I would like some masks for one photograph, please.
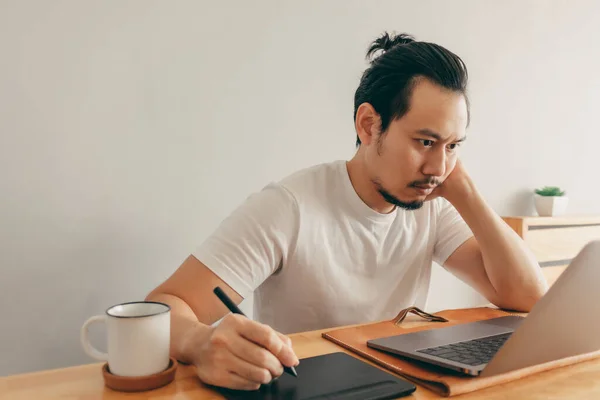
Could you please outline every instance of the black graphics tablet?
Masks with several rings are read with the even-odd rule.
[[[417,389],[414,384],[370,365],[342,352],[337,352],[330,354],[302,359],[296,369],[298,377],[284,374],[270,384],[261,386],[260,390],[252,391],[239,391],[223,389],[217,389],[227,400],[250,400],[257,399],[280,400],[318,400],[322,399],[367,400],[373,400],[394,399],[409,395]]]

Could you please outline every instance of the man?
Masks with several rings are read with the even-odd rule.
[[[282,373],[282,365],[291,366],[299,363],[286,333],[392,318],[400,309],[412,305],[423,306],[426,299],[432,262],[436,261],[501,308],[528,311],[545,292],[546,285],[535,260],[522,241],[487,205],[458,159],[458,148],[465,139],[469,118],[466,68],[460,58],[439,45],[416,41],[408,35],[389,36],[385,34],[374,42],[366,55],[373,58],[355,93],[355,125],[358,149],[353,159],[314,166],[296,173],[249,197],[170,277],[147,297],[172,306],[172,354],[182,361],[196,364],[199,378],[209,384],[238,389],[255,389]],[[256,323],[238,315],[227,315],[217,326],[210,326],[228,312],[211,290],[218,285],[237,302],[254,292]]]

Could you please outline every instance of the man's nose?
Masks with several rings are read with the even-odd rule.
[[[430,152],[424,165],[422,173],[427,176],[438,177],[444,176],[446,169],[446,153],[444,148],[440,151]]]

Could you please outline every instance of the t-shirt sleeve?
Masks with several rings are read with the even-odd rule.
[[[192,254],[245,299],[284,263],[296,240],[298,228],[298,208],[295,198],[286,188],[276,184],[271,184],[249,197],[226,218],[222,221],[218,227]]]
[[[473,235],[472,231],[454,207],[445,199],[439,197],[439,210],[437,215],[436,232],[436,237],[434,249],[434,254],[433,258],[436,263],[443,266],[446,261],[454,252],[457,248]]]

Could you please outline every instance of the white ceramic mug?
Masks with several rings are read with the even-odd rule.
[[[104,315],[100,315],[89,318],[83,325],[81,329],[81,343],[86,353],[93,358],[103,361],[107,361],[109,370],[112,374],[122,376],[148,376],[167,369],[170,359],[170,307],[164,303],[144,301],[139,301],[115,305],[107,309]],[[107,326],[107,341],[108,353],[104,353],[91,346],[89,339],[89,326],[96,322],[104,322]]]

